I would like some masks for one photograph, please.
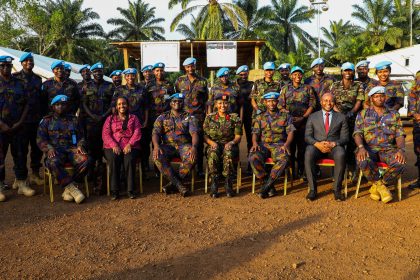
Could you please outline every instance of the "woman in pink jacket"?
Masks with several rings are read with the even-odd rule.
[[[136,160],[139,155],[141,134],[141,125],[138,119],[135,115],[129,114],[128,108],[129,108],[128,100],[124,97],[119,97],[116,101],[116,108],[115,113],[111,114],[106,120],[103,127],[102,133],[104,152],[106,159],[110,169],[111,195],[111,200],[115,200],[119,198],[120,177],[121,164],[124,168],[127,188],[129,198],[133,199],[135,198],[134,187]]]

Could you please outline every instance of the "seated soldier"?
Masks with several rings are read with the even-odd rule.
[[[226,94],[219,94],[214,97],[217,112],[209,114],[205,119],[203,127],[204,133],[204,140],[207,145],[206,149],[207,161],[211,182],[210,188],[211,190],[211,197],[216,198],[218,197],[218,179],[220,166],[223,166],[222,174],[225,178],[225,185],[226,195],[231,198],[234,194],[232,188],[232,176],[234,169],[234,164],[233,160],[238,159],[239,155],[239,149],[238,145],[241,141],[242,129],[242,123],[238,114],[234,113],[229,113],[230,96]]]
[[[182,181],[189,173],[195,165],[197,153],[197,147],[199,139],[198,133],[200,129],[198,125],[198,120],[193,116],[183,111],[183,103],[184,95],[180,93],[176,93],[169,97],[171,110],[162,114],[156,119],[152,134],[153,148],[153,159],[158,169],[171,182],[163,190],[167,195],[173,191],[173,186],[175,186],[184,198],[190,194],[187,188],[183,185]],[[176,157],[180,157],[182,162],[179,168],[179,175],[177,176],[171,166],[171,160]]]
[[[46,154],[45,165],[51,172],[57,180],[60,187],[64,189],[62,196],[65,201],[74,201],[79,204],[86,198],[78,188],[76,181],[80,182],[86,173],[89,162],[89,158],[84,147],[85,143],[81,127],[76,117],[67,113],[67,107],[68,97],[64,95],[57,95],[51,100],[52,113],[43,118],[39,125],[37,137],[37,143],[40,149]],[[71,175],[65,168],[65,163],[71,163],[73,167],[73,171]]]
[[[252,133],[252,139],[253,145],[250,150],[249,161],[255,175],[258,179],[265,179],[265,182],[259,194],[262,199],[276,195],[274,184],[276,180],[282,173],[289,163],[290,145],[293,139],[293,133],[296,129],[293,125],[291,116],[286,112],[281,112],[278,108],[278,103],[279,93],[275,92],[270,92],[263,95],[264,105],[268,110],[263,113],[257,115],[254,121]],[[268,176],[264,167],[265,159],[272,158],[274,162],[271,172]]]
[[[386,89],[380,85],[371,89],[368,94],[371,101],[371,106],[363,110],[357,115],[353,136],[357,146],[356,158],[359,166],[364,175],[372,185],[369,191],[371,199],[385,203],[392,201],[392,196],[388,188],[389,184],[395,181],[398,177],[404,171],[406,162],[405,149],[405,136],[400,117],[397,111],[392,110],[385,106],[386,95],[385,95]],[[388,168],[381,177],[377,164],[378,161],[388,164]]]

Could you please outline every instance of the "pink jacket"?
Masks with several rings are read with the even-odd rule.
[[[141,129],[141,125],[138,119],[135,115],[129,114],[129,118],[127,127],[126,131],[122,130],[123,122],[117,115],[112,115],[108,116],[104,124],[102,132],[103,146],[104,149],[111,149],[114,147],[118,146],[123,150],[127,144],[130,144],[132,148],[140,149]]]

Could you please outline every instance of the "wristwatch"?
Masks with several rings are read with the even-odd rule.
[[[364,146],[365,145],[362,144],[358,145],[359,150],[360,148],[364,148]]]

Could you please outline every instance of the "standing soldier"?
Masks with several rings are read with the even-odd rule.
[[[83,88],[82,97],[82,106],[85,113],[86,136],[86,140],[89,153],[92,159],[92,163],[89,167],[88,178],[89,184],[92,186],[96,193],[100,194],[105,188],[98,187],[97,179],[102,177],[105,172],[105,167],[102,161],[103,154],[102,135],[102,129],[104,121],[111,112],[111,104],[115,88],[112,83],[108,82],[103,79],[103,64],[99,62],[91,66],[90,69],[93,75],[93,80],[88,82]]]
[[[364,93],[368,86],[368,84],[372,83],[376,85],[374,86],[378,85],[378,81],[372,79],[368,76],[369,72],[369,66],[370,62],[366,60],[362,60],[356,64],[357,79],[354,80],[360,82]]]
[[[283,63],[276,69],[279,71],[280,75],[280,80],[279,80],[281,87],[282,88],[287,85],[291,83],[290,75],[291,65],[288,63]]]
[[[179,77],[175,83],[175,88],[176,92],[182,93],[184,97],[184,111],[197,119],[200,130],[198,131],[199,139],[198,145],[197,164],[198,174],[200,177],[204,177],[203,168],[203,134],[202,130],[203,124],[206,114],[206,110],[205,106],[208,99],[208,89],[207,80],[196,73],[196,59],[192,57],[185,59],[183,64],[186,74]]]
[[[239,149],[238,145],[241,141],[242,129],[242,124],[238,114],[229,112],[230,101],[231,95],[219,93],[214,98],[217,112],[208,114],[203,124],[204,135],[204,139],[207,144],[206,155],[211,183],[210,187],[211,191],[211,197],[216,198],[218,197],[218,182],[219,170],[222,165],[222,174],[225,178],[225,189],[227,197],[233,197],[234,193],[232,189],[232,176],[234,172],[234,160],[239,160]]]
[[[393,183],[404,170],[406,161],[405,150],[405,136],[400,117],[396,111],[392,110],[385,106],[385,87],[378,86],[371,89],[368,95],[371,99],[371,106],[361,111],[357,116],[353,136],[357,146],[356,158],[359,166],[367,180],[372,183],[370,190],[370,198],[377,201],[381,200],[386,203],[392,200],[392,196],[388,188],[389,184]],[[388,169],[381,176],[376,163],[379,162],[384,162],[388,165]]]
[[[71,79],[70,77],[71,75],[72,67],[69,63],[65,63],[64,66],[65,77],[69,79]]]
[[[28,112],[28,96],[26,90],[24,81],[14,77],[11,73],[13,57],[8,56],[0,56],[0,126],[2,141],[2,157],[0,161],[0,200],[5,200],[6,198],[1,192],[4,188],[5,170],[4,160],[6,157],[9,146],[10,146],[14,164],[15,180],[13,184],[13,188],[18,188],[18,194],[23,194],[26,196],[33,196],[36,192],[28,186],[27,181],[28,170],[27,170],[25,157],[27,156],[27,149],[23,146],[28,144],[22,128]]]
[[[362,103],[364,100],[364,93],[361,82],[355,81],[354,80],[355,69],[353,64],[349,62],[345,62],[341,67],[342,80],[334,83],[331,88],[331,92],[335,99],[334,111],[339,112],[346,115],[349,129],[349,135],[353,134],[354,127],[356,116],[359,111],[362,107]],[[354,151],[356,148],[354,141],[350,140],[347,144],[346,153],[347,166],[353,175],[352,180],[356,178],[358,172],[355,172],[356,164],[354,155]]]
[[[385,87],[385,106],[390,109],[398,111],[404,104],[404,92],[400,82],[396,81],[390,80],[391,68],[391,62],[387,61],[382,61],[375,65],[376,70],[376,74],[378,78],[378,83],[369,83],[367,88],[365,92],[365,108],[370,107],[371,103],[367,95],[373,87],[380,85],[379,86]]]
[[[275,196],[277,193],[274,186],[275,181],[279,178],[289,163],[290,145],[293,140],[293,132],[295,129],[292,123],[292,119],[287,112],[281,112],[278,108],[278,103],[279,93],[275,92],[264,93],[263,98],[267,111],[256,116],[254,121],[252,133],[253,133],[253,145],[250,150],[249,161],[256,177],[261,180],[265,180],[264,184],[260,191],[259,196],[264,199],[265,198]],[[273,158],[274,164],[269,175],[266,172],[264,163],[267,158]]]
[[[86,64],[79,69],[79,73],[82,77],[83,80],[82,81],[78,83],[79,92],[82,93],[83,87],[85,85],[92,80],[91,78],[91,74],[90,65]]]
[[[199,138],[198,134],[200,130],[197,119],[192,115],[182,110],[184,97],[182,93],[175,93],[170,98],[170,104],[171,110],[160,115],[155,122],[152,135],[153,147],[153,158],[157,167],[171,183],[163,188],[164,192],[168,194],[173,192],[173,186],[175,186],[184,198],[190,194],[187,188],[182,183],[183,179],[187,176],[194,166],[196,160]],[[179,168],[179,175],[176,175],[171,166],[171,160],[175,157],[180,157],[182,162]]]
[[[320,98],[323,93],[327,92],[335,81],[334,77],[324,73],[325,64],[325,60],[322,58],[317,58],[312,62],[311,66],[312,72],[313,70],[313,75],[308,78],[303,82],[306,84],[312,86],[315,92],[316,100],[316,104],[315,111],[320,109]]]
[[[151,65],[145,65],[141,70],[142,74],[144,78],[144,80],[139,83],[144,87],[146,87],[154,81],[153,68],[153,66]]]
[[[263,65],[264,73],[264,78],[255,81],[252,91],[251,96],[251,103],[253,107],[253,119],[257,115],[265,111],[266,110],[263,99],[263,95],[269,92],[275,92],[280,93],[281,89],[281,86],[279,82],[273,80],[275,66],[274,62],[267,62]]]
[[[286,110],[290,115],[292,117],[293,125],[296,128],[290,150],[291,154],[291,165],[294,171],[296,158],[297,158],[298,172],[298,177],[300,178],[305,175],[304,158],[306,144],[304,139],[305,135],[305,127],[307,119],[316,107],[316,98],[312,87],[302,83],[303,74],[304,72],[302,68],[298,66],[294,66],[291,71],[291,82],[283,87],[281,91],[278,105],[280,109]],[[296,153],[297,148],[297,157],[295,155]]]
[[[44,180],[40,177],[39,172],[41,164],[42,153],[38,147],[36,141],[37,133],[37,129],[39,122],[43,116],[43,112],[41,110],[41,106],[42,102],[48,102],[45,100],[41,100],[41,94],[42,79],[33,72],[34,62],[33,53],[27,52],[20,57],[20,61],[22,66],[22,70],[13,74],[13,76],[24,81],[29,105],[28,113],[23,125],[24,135],[23,151],[24,155],[28,154],[28,147],[31,147],[30,157],[31,161],[30,166],[32,170],[32,173],[29,177],[29,184],[42,185]],[[27,157],[25,156],[23,158],[26,167]]]
[[[120,70],[115,70],[110,74],[110,78],[111,78],[115,88],[121,85],[122,83],[122,71]]]
[[[247,65],[242,65],[237,69],[236,73],[239,77],[236,82],[236,83],[239,88],[240,99],[243,101],[243,115],[242,120],[244,127],[246,138],[247,146],[248,153],[252,145],[252,114],[253,108],[251,104],[251,93],[254,83],[248,80],[249,73],[249,69]],[[248,164],[247,172],[252,175],[252,170],[249,163]]]
[[[419,179],[420,173],[420,70],[416,74],[416,78],[415,83],[411,89],[409,95],[409,115],[411,115],[413,119],[413,133],[414,147],[414,151],[416,155],[416,164],[418,171],[417,180],[408,187],[413,188],[411,189],[419,188],[420,184],[420,177]]]
[[[48,108],[48,104],[50,104],[53,98],[58,95],[66,95],[68,98],[68,102],[66,107],[69,113],[75,115],[79,108],[80,100],[80,96],[77,83],[71,79],[65,77],[64,65],[64,61],[54,61],[51,66],[51,69],[55,76],[46,80],[42,85],[42,95],[46,97],[49,101],[44,104],[44,111],[46,112],[50,111]]]
[[[219,95],[224,94],[229,96],[229,104],[228,113],[237,113],[242,120],[243,114],[243,101],[239,93],[239,88],[233,83],[229,79],[229,69],[224,67],[219,69],[216,76],[219,79],[210,90],[208,100],[207,102],[208,108],[207,112],[209,113],[213,112],[216,108],[215,103],[215,97]]]

